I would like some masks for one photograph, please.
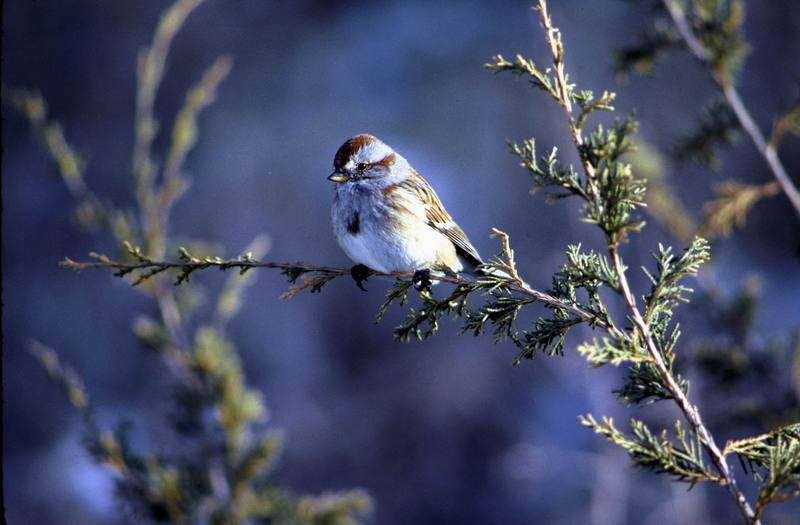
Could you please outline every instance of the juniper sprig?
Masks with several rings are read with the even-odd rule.
[[[706,240],[697,237],[682,256],[674,258],[671,248],[660,247],[656,256],[657,274],[647,274],[652,288],[644,298],[641,310],[630,285],[620,251],[620,244],[631,233],[644,227],[634,212],[643,205],[644,181],[636,178],[621,156],[632,148],[628,138],[637,128],[630,117],[606,131],[600,124],[584,139],[583,126],[587,120],[584,115],[577,119],[573,116],[571,103],[579,97],[574,85],[568,83],[564,68],[564,50],[558,29],[553,26],[545,0],[540,0],[537,7],[542,25],[552,55],[554,70],[538,68],[532,61],[519,57],[513,64],[498,56],[486,67],[495,72],[506,71],[533,78],[532,85],[548,93],[565,110],[568,130],[580,157],[583,173],[578,175],[572,167],[559,167],[555,152],[543,159],[544,169],[537,164],[532,139],[520,147],[511,147],[534,178],[536,186],[557,186],[584,201],[583,214],[585,220],[600,227],[607,241],[609,261],[615,277],[613,289],[622,297],[632,326],[626,330],[609,330],[610,338],[581,345],[581,352],[594,364],[632,362],[626,382],[617,394],[628,403],[638,403],[648,399],[672,399],[678,406],[696,438],[697,445],[688,456],[686,443],[681,442],[685,464],[677,468],[672,453],[663,453],[667,448],[665,437],[659,443],[640,421],[633,421],[634,436],[629,439],[614,429],[609,420],[604,427],[591,419],[583,420],[611,440],[629,451],[635,464],[661,472],[676,473],[679,478],[711,480],[725,486],[733,497],[747,523],[758,523],[758,518],[738,486],[732,471],[701,417],[699,410],[687,399],[688,383],[674,371],[674,350],[681,331],[670,327],[673,310],[689,290],[680,282],[683,277],[695,274],[701,264],[710,258]],[[714,465],[716,474],[697,477],[689,472],[701,472],[701,446]],[[684,432],[676,426],[680,441],[684,439]],[[652,451],[655,455],[641,454],[642,450]]]

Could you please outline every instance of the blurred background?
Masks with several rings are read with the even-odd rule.
[[[574,202],[547,206],[542,195],[529,196],[530,183],[503,141],[534,136],[542,149],[554,145],[574,162],[562,115],[549,98],[508,77],[495,77],[481,67],[495,54],[525,54],[542,63],[549,58],[529,1],[374,2],[214,0],[196,10],[175,40],[155,110],[167,130],[186,92],[218,54],[230,53],[236,61],[214,104],[201,115],[199,143],[186,162],[192,186],[174,210],[170,233],[178,242],[201,238],[216,244],[219,255],[235,257],[260,233],[268,234],[272,247],[265,259],[349,266],[328,225],[332,186],[326,179],[339,144],[358,132],[374,133],[403,154],[428,179],[484,257],[500,250],[488,236],[492,226],[509,232],[523,273],[536,288],[547,288],[569,242],[601,247],[599,231],[579,221]],[[677,415],[670,406],[628,410],[610,392],[621,384],[623,369],[592,369],[573,349],[589,332],[574,333],[563,357],[540,357],[513,368],[514,346],[457,334],[457,326],[445,324],[437,338],[410,344],[393,343],[391,329],[405,313],[395,306],[380,325],[371,321],[389,283],[371,279],[364,294],[348,279],[333,281],[321,293],[280,301],[285,278],[264,269],[228,333],[241,351],[249,383],[264,392],[273,427],[283,429],[287,442],[275,479],[301,493],[363,486],[375,499],[374,524],[729,523],[739,516],[722,488],[669,483],[665,477],[632,469],[624,452],[578,425],[577,414],[612,415],[623,427],[630,416],[669,423]],[[132,421],[136,445],[157,449],[169,409],[168,377],[157,356],[141,351],[129,325],[137,313],[154,314],[151,303],[105,272],[74,273],[57,267],[59,259],[116,250],[109,235],[86,235],[67,220],[74,204],[23,120],[3,105],[3,473],[6,519],[13,524],[137,523],[137,517],[119,508],[109,474],[90,460],[81,445],[81,421],[24,348],[30,337],[52,346],[83,376],[101,422]],[[137,51],[148,42],[167,1],[9,0],[3,3],[2,84],[40,90],[69,140],[87,162],[87,183],[119,204],[131,205],[129,174]],[[612,72],[611,50],[633,42],[652,17],[652,10],[632,2],[563,0],[552,4],[553,20],[563,30],[569,75],[583,89],[619,91],[617,110],[638,112],[641,139],[663,154],[692,126],[704,102],[714,91],[707,74],[682,51],[669,55],[650,78],[633,78],[619,87]],[[713,243],[714,261],[702,271],[698,288],[728,299],[754,274],[764,299],[753,322],[755,342],[785,338],[800,329],[800,227],[784,196],[757,203],[742,231]],[[800,4],[793,0],[750,2],[745,29],[752,48],[741,79],[741,93],[764,130],[797,99],[800,74]],[[719,172],[662,158],[665,175],[693,220],[720,180],[765,183],[772,177],[751,144],[743,139],[724,154]],[[749,420],[727,421],[732,396],[724,395],[690,363],[702,340],[715,332],[700,302],[680,310],[685,337],[679,353],[697,382],[691,391],[720,442],[769,430]],[[624,255],[631,269],[647,263],[658,241],[681,245],[651,216],[646,230],[633,238]],[[769,377],[743,387],[742,400],[760,394],[788,409],[798,405],[788,378]],[[790,174],[800,174],[800,140],[790,136],[780,152]],[[767,511],[772,523],[790,523],[800,512],[797,501]],[[211,294],[221,283],[219,272],[204,272],[192,279]]]

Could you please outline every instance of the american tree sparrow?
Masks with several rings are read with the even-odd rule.
[[[331,215],[333,230],[339,244],[354,262],[380,272],[425,272],[424,280],[428,278],[430,270],[445,269],[455,272],[474,269],[484,262],[461,228],[455,223],[430,185],[410,165],[406,159],[374,136],[362,134],[351,138],[340,147],[334,158],[334,172],[327,178],[336,183]],[[359,281],[354,267],[354,277]]]

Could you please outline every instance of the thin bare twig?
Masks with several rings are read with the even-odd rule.
[[[792,205],[796,213],[800,218],[800,192],[790,178],[777,154],[774,143],[767,141],[760,128],[755,122],[732,81],[712,69],[712,76],[743,128],[766,163]],[[709,68],[710,64],[710,55],[695,35],[691,28],[681,5],[676,0],[663,0],[665,6],[678,31],[691,54]]]

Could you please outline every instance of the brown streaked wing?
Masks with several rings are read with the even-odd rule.
[[[467,259],[473,266],[483,264],[481,257],[464,232],[455,222],[446,210],[438,196],[431,186],[420,176],[415,171],[412,175],[399,185],[404,189],[416,193],[425,205],[426,215],[429,225],[446,236],[454,245],[458,254]]]

